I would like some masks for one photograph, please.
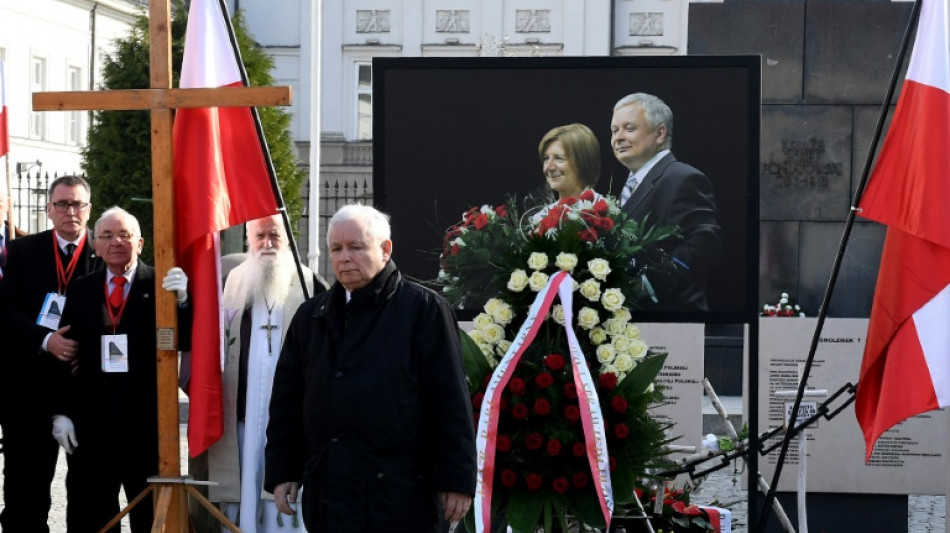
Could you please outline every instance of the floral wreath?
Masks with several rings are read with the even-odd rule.
[[[653,383],[667,356],[650,350],[630,314],[646,299],[655,299],[650,277],[676,268],[665,248],[678,238],[677,228],[648,226],[626,217],[612,197],[601,197],[589,189],[579,196],[519,214],[514,198],[504,205],[472,207],[444,235],[438,281],[447,299],[458,308],[482,310],[474,319],[474,328],[461,337],[476,426],[494,372],[508,352],[538,293],[560,272],[568,272],[574,281],[572,309],[567,313],[559,303],[544,318],[533,343],[528,346],[498,398],[491,516],[508,522],[515,531],[532,531],[540,524],[549,532],[553,523],[566,530],[568,517],[594,527],[605,527],[587,455],[581,408],[563,328],[573,327],[592,378],[609,458],[609,480],[618,506],[633,501],[638,480],[647,477],[650,469],[665,463],[668,426],[654,419],[649,410],[663,400],[662,390]],[[466,525],[474,532],[472,512]],[[570,324],[565,323],[565,314],[574,317]]]

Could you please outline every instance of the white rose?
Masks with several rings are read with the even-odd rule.
[[[617,370],[623,373],[629,372],[631,370],[637,365],[630,356],[626,354],[618,354],[615,358],[613,363]]]
[[[503,339],[503,340],[499,341],[496,347],[499,355],[505,355],[512,344],[511,341]]]
[[[490,315],[494,315],[498,307],[505,304],[504,301],[497,298],[491,298],[484,304],[484,310]]]
[[[503,327],[498,324],[489,324],[483,331],[485,342],[493,345],[504,339],[505,332]]]
[[[613,364],[603,364],[600,369],[599,374],[601,375],[605,374],[612,373],[618,376],[618,384],[619,382],[619,372]]]
[[[625,352],[631,341],[624,335],[617,335],[611,338],[611,343],[619,354],[620,353]]]
[[[627,372],[618,372],[617,377],[617,384],[619,385],[625,378],[628,374]]]
[[[616,336],[625,333],[625,323],[615,317],[609,319],[604,322],[604,326],[608,334],[612,336]]]
[[[470,338],[478,345],[485,344],[485,339],[484,332],[479,329],[474,329],[474,330],[467,332]]]
[[[529,286],[532,291],[537,292],[543,289],[546,285],[548,281],[548,275],[542,272],[536,271],[532,273],[529,279]]]
[[[650,393],[654,392],[655,388],[655,387],[654,383],[650,383],[646,388],[645,391],[646,393]]]
[[[586,279],[580,286],[580,294],[589,300],[595,302],[599,299],[601,294],[599,282],[593,279]]]
[[[557,323],[561,325],[565,324],[564,310],[562,304],[557,304],[553,306],[551,314],[553,320]]]
[[[590,329],[597,325],[600,321],[597,311],[588,307],[583,307],[578,313],[577,321],[579,326],[585,329]]]
[[[492,357],[492,349],[493,351],[492,345],[488,344],[480,344],[478,345],[481,351],[486,358],[487,361],[489,357]]]
[[[556,259],[555,264],[560,270],[565,271],[572,272],[578,263],[578,259],[576,255],[562,252],[557,255]]]
[[[527,263],[529,268],[533,270],[541,270],[547,267],[549,262],[548,257],[546,254],[539,252],[534,252],[530,254]]]
[[[630,321],[632,317],[629,309],[624,307],[615,311],[613,316],[618,319],[625,324]]]
[[[491,316],[486,313],[479,313],[474,319],[474,324],[477,329],[483,329],[488,326],[494,323],[494,321]]]
[[[599,362],[604,365],[610,364],[614,359],[616,354],[613,348],[610,344],[603,344],[598,346],[596,350],[596,355]]]
[[[521,292],[528,285],[528,277],[524,269],[517,269],[512,272],[507,285],[508,289],[514,292]]]
[[[601,297],[601,302],[605,309],[612,311],[616,311],[621,309],[624,301],[624,296],[620,289],[612,288],[604,291]]]
[[[589,337],[591,341],[594,345],[599,345],[605,342],[607,338],[607,333],[603,328],[598,326],[591,329],[589,333]]]
[[[643,358],[647,355],[648,351],[648,347],[643,341],[638,339],[633,339],[635,340],[631,340],[626,349],[626,353],[627,353],[635,360],[639,360]]]
[[[606,281],[607,276],[611,271],[609,264],[609,262],[603,259],[598,258],[588,261],[587,266],[592,276],[597,279],[602,281]]]
[[[499,305],[495,306],[491,314],[491,316],[497,324],[506,325],[512,321],[514,315],[510,305],[505,302],[501,302]]]
[[[628,323],[626,326],[625,333],[628,338],[632,340],[640,340],[642,335],[641,330],[637,324],[632,323]]]

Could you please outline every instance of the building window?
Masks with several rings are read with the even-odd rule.
[[[359,63],[357,66],[357,99],[356,106],[357,118],[356,136],[357,140],[372,140],[372,73],[371,64],[365,63]]]
[[[66,121],[67,130],[66,135],[67,144],[76,145],[80,144],[82,125],[82,112],[78,111],[70,111]],[[68,66],[67,83],[68,91],[78,91],[82,89],[82,73],[80,67]]]
[[[31,92],[41,92],[46,90],[46,59],[39,57],[33,57],[31,64]],[[31,111],[30,116],[30,137],[34,139],[39,139],[44,140],[46,136],[44,114],[36,111]]]

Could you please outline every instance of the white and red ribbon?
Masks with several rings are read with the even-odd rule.
[[[510,380],[523,353],[533,341],[553,303],[555,295],[559,295],[563,306],[566,331],[580,408],[587,452],[595,488],[606,523],[609,528],[614,505],[610,478],[609,461],[604,424],[598,397],[592,377],[572,326],[573,279],[568,273],[562,271],[551,277],[545,287],[539,292],[513,342],[493,373],[486,390],[481,408],[476,438],[478,468],[475,501],[475,517],[476,533],[482,533],[490,530],[491,520],[491,501],[495,468],[495,453],[502,392]]]

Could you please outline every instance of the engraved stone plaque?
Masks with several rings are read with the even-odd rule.
[[[551,26],[550,22],[551,10],[543,9],[545,10],[516,10],[516,33],[528,33],[551,32]]]
[[[629,36],[660,36],[664,35],[664,13],[660,12],[635,12],[630,14]]]
[[[470,31],[470,10],[437,10],[436,27],[436,32],[447,33],[466,33]]]
[[[390,10],[357,10],[357,24],[356,33],[386,33],[390,32]]]

